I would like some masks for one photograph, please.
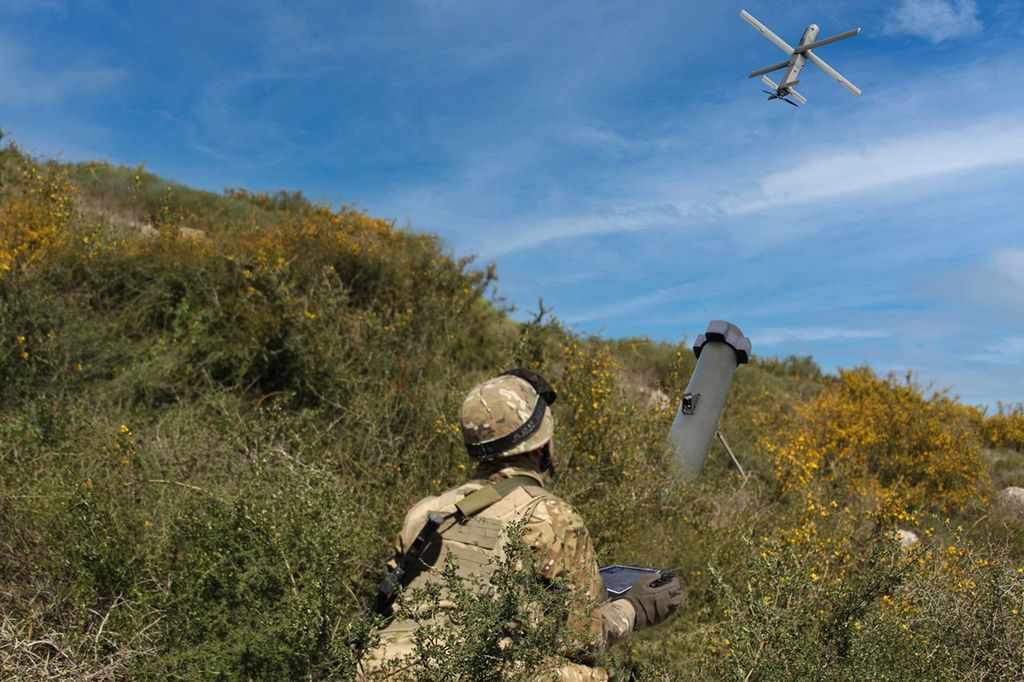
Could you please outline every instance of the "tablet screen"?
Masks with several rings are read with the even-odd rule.
[[[628,591],[630,587],[644,577],[654,578],[660,573],[659,569],[620,565],[613,565],[598,569],[610,598],[618,597]]]

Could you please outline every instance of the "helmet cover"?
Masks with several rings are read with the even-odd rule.
[[[553,432],[553,421],[550,408],[547,403],[530,382],[520,376],[505,374],[486,381],[471,390],[464,401],[460,414],[463,439],[471,456],[483,460],[505,458],[531,451],[542,447],[551,441]]]

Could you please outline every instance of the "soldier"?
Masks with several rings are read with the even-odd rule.
[[[449,554],[455,558],[458,574],[483,589],[503,553],[507,527],[514,523],[523,523],[522,540],[534,555],[540,581],[561,583],[576,597],[591,605],[584,614],[571,615],[567,625],[581,644],[577,660],[554,665],[554,680],[608,680],[607,671],[584,664],[630,632],[661,622],[679,605],[683,596],[678,580],[668,573],[655,584],[642,581],[626,592],[623,598],[608,601],[590,536],[577,510],[544,488],[545,473],[552,471],[553,421],[550,407],[556,394],[540,376],[524,370],[513,370],[472,388],[461,408],[462,432],[469,456],[479,464],[470,482],[418,502],[410,509],[396,541],[395,556],[374,608],[381,613],[392,616],[391,601],[400,584],[407,592],[435,581]],[[394,619],[379,632],[380,642],[363,660],[363,671],[379,670],[383,664],[412,654],[419,621]],[[414,668],[403,668],[400,675],[415,677]]]

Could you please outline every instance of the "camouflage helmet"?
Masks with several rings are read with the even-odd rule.
[[[542,376],[517,368],[473,387],[465,399],[460,412],[462,434],[468,452],[473,459],[488,460],[510,457],[540,448],[552,442],[553,422],[550,406],[557,396]]]

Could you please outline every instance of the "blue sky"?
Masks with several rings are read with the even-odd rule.
[[[527,314],[542,297],[558,318],[580,332],[674,340],[701,332],[710,318],[734,321],[752,338],[755,354],[811,354],[828,370],[867,363],[879,372],[908,370],[974,404],[1024,401],[1024,2],[946,0],[737,2],[493,2],[457,0],[394,2],[63,2],[59,0],[0,0],[0,126],[22,146],[41,155],[145,164],[150,171],[202,188],[301,189],[318,200],[351,204],[443,238],[455,253],[498,263],[500,293]],[[811,21],[827,36],[860,25],[860,37],[822,48],[818,54],[865,91],[857,99],[809,64],[798,87],[810,103],[799,110],[766,98],[746,73],[785,56],[738,18],[744,7],[792,45]]]

